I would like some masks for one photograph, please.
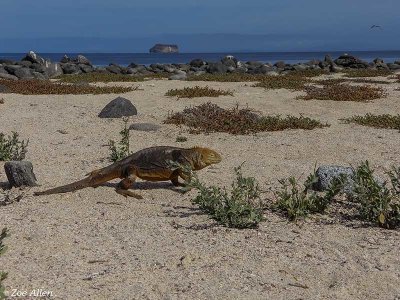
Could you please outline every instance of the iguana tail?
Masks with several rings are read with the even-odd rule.
[[[34,196],[43,195],[47,195],[59,193],[65,193],[74,191],[82,189],[89,187],[96,187],[101,184],[113,179],[120,177],[121,173],[117,165],[112,165],[101,169],[95,170],[89,173],[86,178],[66,185],[43,191],[38,192],[34,192]]]
[[[38,192],[34,192],[35,197],[36,196],[41,195],[47,195],[59,193],[65,193],[70,192],[92,186],[91,183],[92,182],[90,177],[87,177],[83,179],[66,185],[47,190]]]

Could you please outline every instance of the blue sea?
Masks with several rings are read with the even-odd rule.
[[[334,59],[343,54],[345,52],[331,51],[325,51],[321,52],[264,52],[234,53],[230,52],[220,53],[188,53],[166,54],[136,53],[38,53],[38,54],[55,62],[59,62],[65,54],[70,57],[74,57],[79,54],[83,54],[91,61],[93,65],[100,66],[105,66],[111,63],[122,65],[127,65],[131,63],[142,64],[147,65],[155,63],[187,63],[197,58],[212,62],[218,61],[226,55],[232,55],[241,61],[257,61],[274,63],[278,61],[284,61],[291,64],[300,62],[304,62],[315,59],[323,60],[326,54],[330,54]],[[349,51],[348,53],[369,62],[376,58],[381,58],[386,62],[393,62],[400,59],[400,51]],[[0,58],[4,59],[19,60],[24,57],[25,53],[0,53]]]

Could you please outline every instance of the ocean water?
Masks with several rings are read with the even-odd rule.
[[[326,54],[330,54],[334,59],[343,54],[345,52],[329,51],[321,52],[265,52],[243,53],[233,53],[229,52],[223,53],[188,53],[166,54],[134,53],[81,53],[89,59],[95,66],[105,66],[113,63],[126,66],[131,63],[142,64],[147,65],[155,63],[187,63],[197,58],[212,62],[218,61],[226,55],[232,55],[241,61],[257,61],[274,63],[278,61],[284,61],[291,64],[300,62],[304,62],[315,59],[322,60]],[[350,51],[346,53],[353,55],[369,62],[378,57],[383,59],[386,62],[392,62],[400,59],[400,51]],[[72,58],[76,56],[80,53],[37,53],[43,57],[48,58],[56,62],[60,61],[65,54]],[[25,53],[0,53],[0,58],[4,59],[19,60],[24,57]]]

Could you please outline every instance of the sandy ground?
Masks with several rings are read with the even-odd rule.
[[[0,269],[8,271],[7,290],[30,291],[40,288],[52,292],[53,299],[400,299],[400,232],[365,226],[356,226],[340,218],[317,217],[295,224],[274,213],[266,212],[267,219],[257,230],[236,230],[218,226],[191,203],[195,191],[183,195],[174,191],[169,183],[152,183],[138,182],[135,186],[143,196],[144,200],[126,199],[116,193],[112,185],[86,189],[68,194],[34,197],[31,192],[68,183],[80,179],[91,170],[108,165],[108,139],[119,139],[119,132],[123,124],[119,119],[107,120],[96,117],[101,109],[118,95],[98,95],[23,96],[12,94],[0,94],[6,104],[0,104],[0,132],[18,131],[22,138],[30,140],[27,159],[33,162],[40,187],[29,189],[20,202],[0,208],[0,228],[7,226],[12,235],[5,241],[10,250],[0,258]],[[140,83],[141,90],[123,94],[137,106],[139,114],[129,122],[149,122],[163,125],[159,132],[131,131],[131,147],[133,151],[156,145],[207,146],[220,152],[224,159],[218,166],[198,172],[200,179],[206,183],[228,187],[234,177],[233,168],[245,160],[244,173],[257,178],[264,189],[277,185],[277,180],[292,175],[304,178],[318,164],[356,165],[367,158],[380,173],[400,163],[400,133],[395,130],[382,130],[341,123],[338,119],[364,113],[400,113],[398,83],[383,87],[390,93],[387,98],[364,103],[294,100],[299,93],[280,90],[267,91],[245,83],[189,82],[159,80]],[[332,127],[310,131],[296,130],[241,136],[217,133],[206,135],[191,135],[182,128],[162,124],[169,111],[179,111],[187,106],[200,104],[209,100],[227,109],[238,103],[242,107],[247,105],[265,114],[302,114],[330,123]],[[168,89],[196,85],[234,90],[234,97],[183,99],[170,98],[163,96]],[[4,186],[7,180],[0,162],[0,182]],[[180,144],[175,141],[178,135],[185,135],[189,141]],[[128,86],[136,83],[119,83]]]

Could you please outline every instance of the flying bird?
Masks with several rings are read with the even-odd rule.
[[[382,30],[382,27],[379,25],[373,25],[369,28],[371,29],[378,28],[381,30]]]

